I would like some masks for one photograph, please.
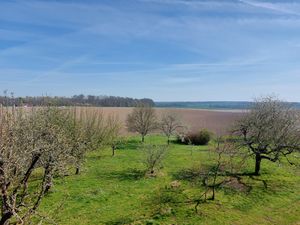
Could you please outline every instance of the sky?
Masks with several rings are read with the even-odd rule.
[[[300,0],[122,0],[0,0],[0,91],[8,90],[18,96],[36,95],[69,96],[80,94],[125,96],[137,98],[147,97],[159,101],[175,101],[250,100],[257,97],[271,94],[288,101],[300,101]]]

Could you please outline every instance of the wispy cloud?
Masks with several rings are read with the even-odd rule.
[[[182,99],[197,99],[199,95],[211,98],[218,95],[234,98],[233,85],[239,86],[239,90],[249,90],[249,83],[254,91],[256,86],[264,86],[267,91],[276,85],[284,88],[299,78],[297,74],[300,55],[297,46],[300,35],[300,19],[298,15],[300,4],[293,1],[278,2],[250,0],[230,1],[138,0],[118,1],[48,1],[28,0],[30,1],[0,1],[0,89],[17,89],[19,93],[32,93],[39,94],[42,90],[59,94],[74,94],[81,91],[85,93],[94,92],[109,94],[139,96],[170,99],[179,94]],[[251,95],[242,91],[239,97],[247,99]],[[284,73],[287,79],[278,84]]]
[[[263,1],[245,0],[238,0],[241,2],[251,6],[260,8],[277,12],[287,14],[293,15],[300,16],[300,4],[298,3],[290,3],[292,2],[284,3],[275,3]],[[297,9],[298,7],[298,11]]]

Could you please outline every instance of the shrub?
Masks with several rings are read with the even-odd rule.
[[[186,144],[201,145],[207,145],[211,139],[212,133],[205,129],[202,130],[198,132],[191,132],[185,135],[185,136],[182,140],[182,142]]]

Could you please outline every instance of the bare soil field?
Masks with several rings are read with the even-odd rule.
[[[179,115],[184,125],[188,127],[190,130],[195,131],[205,128],[217,134],[228,134],[230,129],[236,120],[242,117],[245,112],[240,110],[214,110],[192,109],[178,109],[174,108],[170,109],[162,108],[156,108],[157,115],[159,116],[163,114],[164,112],[169,111],[173,112]],[[126,119],[128,114],[132,111],[132,108],[112,107],[97,108],[101,111],[106,115],[113,114],[118,116],[120,120],[125,124]],[[124,133],[126,130],[124,127]]]

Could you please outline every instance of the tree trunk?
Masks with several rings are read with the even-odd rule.
[[[261,159],[262,159],[260,154],[258,153],[256,153],[255,162],[255,170],[254,175],[258,176],[260,171]]]
[[[170,138],[168,137],[167,143],[169,146],[170,142]]]
[[[144,137],[146,136],[142,135],[142,142],[144,142]]]
[[[115,154],[115,146],[112,146],[112,156],[116,155]]]
[[[211,200],[215,200],[215,183],[214,186],[212,188],[213,193],[212,194]]]
[[[43,195],[47,194],[53,185],[53,181],[54,167],[54,163],[52,159],[52,157],[50,157],[50,161],[46,167],[45,170],[43,185],[44,185],[44,193]]]
[[[76,171],[75,174],[78,175],[80,174],[80,167],[78,167],[80,166],[76,167]]]
[[[0,160],[0,181],[1,187],[0,185],[1,197],[1,212],[0,225],[2,225],[6,224],[13,215],[12,210],[9,203],[10,201],[10,197],[8,193],[7,194],[7,189],[8,185],[5,178],[4,167],[4,162],[1,157]],[[20,186],[19,184],[18,188]]]
[[[0,225],[2,225],[7,224],[7,223],[9,220],[13,215],[13,213],[12,212],[8,212],[4,214],[3,215],[0,221]]]

